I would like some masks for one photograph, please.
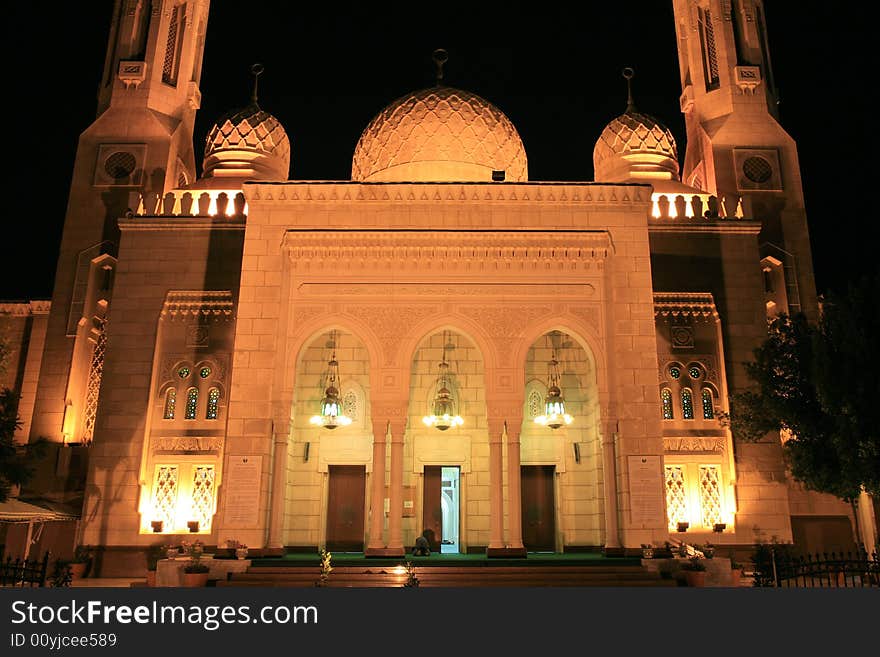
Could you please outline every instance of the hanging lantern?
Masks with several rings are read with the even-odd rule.
[[[442,362],[440,363],[437,383],[438,389],[432,407],[432,414],[423,417],[423,423],[427,426],[443,431],[463,424],[463,419],[456,414],[454,401],[449,386],[448,378],[449,366],[446,359],[446,351],[448,340],[444,332],[443,355]]]
[[[566,413],[564,398],[561,391],[560,384],[560,377],[558,367],[558,363],[555,353],[549,365],[548,380],[548,391],[544,405],[544,413],[533,420],[537,423],[543,425],[555,430],[565,425],[571,424],[573,420],[572,416]]]
[[[310,424],[330,430],[351,424],[352,420],[343,414],[341,403],[339,399],[338,378],[338,362],[335,355],[336,341],[336,335],[335,330],[331,335],[331,340],[333,347],[333,352],[329,361],[326,379],[326,386],[320,409],[320,414],[310,418]]]

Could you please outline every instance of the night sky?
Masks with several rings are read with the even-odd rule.
[[[203,104],[195,127],[197,161],[211,123],[228,110],[248,103],[252,84],[250,64],[261,61],[260,105],[280,119],[292,141],[291,179],[349,180],[352,153],[361,131],[384,106],[401,95],[433,84],[432,50],[441,46],[449,51],[445,83],[477,93],[497,105],[515,123],[527,150],[530,180],[592,181],[592,148],[606,123],[625,109],[625,83],[619,73],[624,66],[636,68],[635,93],[638,108],[661,119],[675,133],[683,159],[685,141],[671,0],[650,0],[581,4],[586,19],[574,19],[560,6],[549,5],[542,15],[512,13],[504,3],[473,4],[464,11],[443,3],[397,14],[374,3],[351,9],[335,2],[304,11],[300,2],[215,0],[210,14],[202,81]],[[3,193],[5,258],[0,259],[0,300],[50,298],[78,135],[95,118],[96,92],[102,70],[112,8],[111,0],[80,3],[14,3],[7,8],[7,30],[34,32],[22,42],[4,38],[6,170],[11,177]],[[867,150],[876,147],[876,130],[867,126],[868,104],[862,85],[874,82],[866,73],[869,21],[853,21],[852,11],[836,11],[832,3],[769,1],[767,15],[771,53],[780,94],[782,125],[798,141],[819,292],[843,288],[855,275],[877,268],[873,242],[854,233],[875,220],[877,192],[868,185]]]

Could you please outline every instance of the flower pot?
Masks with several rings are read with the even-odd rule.
[[[738,569],[731,569],[731,586],[736,587],[740,586],[740,583],[744,569],[740,568]]]
[[[654,555],[654,550],[651,548],[642,548],[642,558],[645,559],[653,559]]]
[[[235,553],[236,558],[240,560],[245,559],[248,555],[248,548],[244,547],[245,548],[236,548]]]
[[[170,560],[175,560],[179,553],[178,549],[176,548],[168,548],[166,551],[166,558]]]
[[[146,574],[146,587],[156,587],[156,582],[157,570],[148,570]]]
[[[685,576],[688,587],[704,587],[706,575],[705,571],[685,571]]]
[[[183,572],[183,587],[205,587],[207,584],[209,573],[187,573]]]
[[[82,579],[84,577],[86,569],[88,565],[86,562],[74,562],[69,565],[70,569],[71,575],[72,580]]]

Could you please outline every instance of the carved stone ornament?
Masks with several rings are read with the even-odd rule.
[[[725,443],[724,438],[708,437],[688,437],[684,438],[663,438],[664,452],[723,452]]]
[[[344,307],[344,311],[360,320],[369,326],[378,337],[383,349],[384,361],[387,366],[395,362],[396,352],[402,338],[410,333],[411,328],[437,311],[431,306],[348,305]]]
[[[222,449],[223,439],[219,437],[160,437],[152,439],[153,452],[216,452]]]

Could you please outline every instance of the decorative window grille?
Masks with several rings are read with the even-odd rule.
[[[707,91],[717,89],[720,84],[719,69],[715,36],[711,13],[709,9],[699,8],[699,28],[705,80]]]
[[[529,417],[533,419],[543,414],[543,404],[544,400],[540,392],[536,390],[532,390],[529,395],[527,404]]]
[[[219,388],[214,387],[209,390],[206,415],[206,419],[211,420],[217,419],[218,415],[218,405],[220,397],[220,392]]]
[[[701,515],[703,527],[711,527],[716,523],[723,522],[722,515],[721,484],[719,466],[701,465],[699,469]]]
[[[343,414],[354,421],[356,421],[358,417],[358,398],[356,392],[352,391],[349,391],[343,396],[342,403]]]
[[[665,470],[666,494],[668,525],[671,530],[677,529],[678,522],[688,520],[687,507],[687,493],[685,483],[685,474],[683,466],[673,465],[666,465]]]
[[[152,497],[153,515],[149,520],[162,520],[166,531],[172,530],[175,522],[175,515],[178,493],[178,467],[174,465],[156,465]]]
[[[106,348],[106,319],[96,319],[98,333],[93,351],[88,377],[86,399],[85,403],[82,442],[87,445],[93,441],[96,417]]]
[[[702,398],[703,418],[708,420],[714,419],[714,401],[712,391],[708,388],[703,388],[701,394]]]
[[[187,390],[187,395],[185,413],[185,419],[192,420],[196,418],[199,393],[196,387],[192,387]]]
[[[670,420],[674,418],[672,398],[672,392],[668,389],[663,389],[661,392],[662,409],[663,419]]]
[[[197,520],[201,531],[210,530],[214,507],[214,489],[215,471],[213,466],[195,466],[192,471],[191,517],[187,520]]]
[[[173,420],[175,418],[176,398],[176,388],[170,386],[166,392],[163,419]]]
[[[694,419],[693,399],[691,390],[687,388],[681,390],[682,417],[687,420],[691,420]]]
[[[162,80],[164,84],[176,85],[177,81],[185,27],[185,3],[180,3],[173,8],[169,24],[163,65]]]

